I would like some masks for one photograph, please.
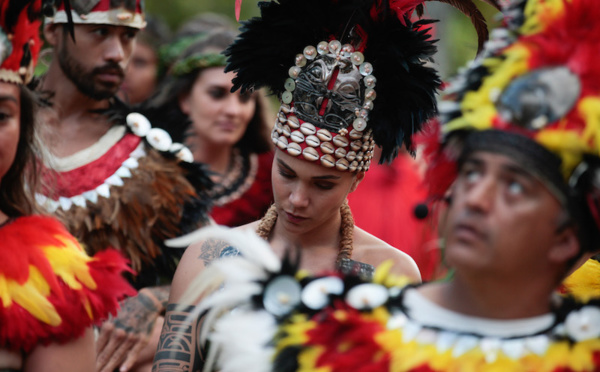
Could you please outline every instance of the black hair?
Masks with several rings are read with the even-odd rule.
[[[198,67],[187,73],[179,75],[172,72],[168,74],[154,96],[139,110],[147,116],[154,126],[164,129],[169,132],[174,141],[183,143],[191,124],[190,120],[186,114],[182,112],[179,103],[180,98],[190,93],[194,84],[204,70]],[[266,152],[272,149],[270,137],[270,126],[267,121],[268,103],[264,97],[257,94],[255,99],[256,105],[255,112],[243,136],[235,146],[245,154]],[[218,54],[234,41],[235,33],[229,30],[218,30],[207,35],[188,47],[178,59],[183,60],[195,54],[213,50]]]
[[[32,214],[38,211],[33,194],[37,184],[35,133],[35,114],[37,106],[36,100],[32,92],[24,86],[20,86],[20,133],[15,158],[11,166],[2,179],[0,186],[0,210],[8,216],[14,218]]]

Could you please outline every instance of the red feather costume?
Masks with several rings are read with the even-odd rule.
[[[115,250],[107,250],[99,253],[94,257],[89,257],[78,243],[58,221],[48,217],[32,216],[18,218],[9,222],[0,228],[0,295],[0,348],[28,351],[38,344],[47,344],[51,342],[65,342],[82,335],[87,328],[102,321],[109,313],[116,314],[119,298],[136,293],[120,273],[127,269],[126,261]]]

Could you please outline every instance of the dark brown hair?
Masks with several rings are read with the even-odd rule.
[[[36,101],[31,91],[24,86],[20,86],[20,134],[15,159],[11,166],[2,179],[0,186],[0,210],[8,216],[13,218],[32,214],[37,211],[36,205],[34,201],[33,192],[37,183],[37,178],[35,150],[35,113],[37,106]]]
[[[154,97],[152,97],[141,111],[147,115],[154,126],[163,128],[169,132],[174,141],[182,143],[190,124],[189,119],[181,110],[179,106],[179,99],[189,93],[202,72],[202,67],[181,75],[169,73]],[[266,98],[260,93],[256,93],[254,97],[256,103],[255,112],[243,136],[235,146],[245,153],[262,153],[272,150],[272,143],[270,139],[271,126],[268,121],[269,113],[269,104]],[[220,30],[210,33],[185,49],[178,60],[183,60],[195,54],[209,52],[219,53],[232,43],[235,37],[236,33],[230,30]]]

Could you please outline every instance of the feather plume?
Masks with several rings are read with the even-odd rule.
[[[288,69],[293,65],[295,56],[308,45],[315,45],[320,41],[336,39],[344,43],[353,42],[358,35],[362,35],[365,59],[373,65],[375,75],[381,77],[376,84],[378,97],[370,116],[370,124],[373,129],[375,142],[382,147],[382,161],[389,161],[393,159],[402,145],[412,149],[411,135],[420,129],[421,123],[436,114],[435,93],[440,81],[435,70],[426,66],[436,50],[427,29],[428,21],[411,22],[407,15],[400,18],[386,6],[379,10],[376,17],[372,17],[373,0],[350,0],[341,2],[333,0],[281,0],[259,3],[262,16],[242,23],[240,37],[224,53],[229,56],[226,71],[237,72],[233,89],[250,90],[265,86],[278,95],[284,91],[284,83],[288,76]]]
[[[270,275],[277,273],[282,269],[282,265],[267,243],[250,230],[232,229],[221,226],[209,226],[182,237],[166,242],[171,246],[184,246],[208,239],[217,239],[226,241],[240,251],[243,257],[226,257],[215,262],[194,279],[182,297],[186,302],[180,305],[183,307],[198,303],[188,316],[186,322],[192,323],[204,313],[202,330],[200,336],[200,342],[205,343],[210,332],[211,346],[204,369],[209,371],[214,362],[225,363],[229,358],[219,355],[221,349],[220,343],[230,343],[235,339],[236,344],[248,346],[247,343],[254,344],[255,351],[265,354],[263,341],[257,343],[259,333],[266,342],[274,335],[274,330],[270,334],[269,327],[263,327],[267,323],[274,329],[275,320],[272,315],[249,313],[245,315],[244,310],[251,307],[253,297],[261,293],[263,289],[263,283],[267,281]],[[243,371],[251,364],[256,371],[255,364],[236,363],[231,367],[223,367],[221,371]],[[239,334],[251,335],[252,341],[240,339]],[[239,308],[235,314],[223,315],[227,310]],[[253,329],[250,333],[240,332],[240,329]],[[267,365],[268,359],[263,358],[263,365]],[[266,315],[272,319],[265,319]]]
[[[203,196],[202,191],[189,181],[198,169],[182,169],[180,162],[154,150],[146,146],[145,155],[138,159],[138,167],[131,170],[132,177],[123,178],[123,187],[111,187],[109,197],[100,197],[95,204],[87,200],[85,206],[74,205],[66,211],[60,208],[56,211],[56,215],[80,241],[84,242],[89,253],[99,252],[109,247],[118,247],[131,261],[132,267],[138,274],[135,279],[135,286],[139,288],[148,285],[154,284],[157,271],[171,278],[183,250],[168,249],[164,246],[163,241],[194,230],[205,221],[208,204]],[[56,175],[50,170],[45,170],[50,184],[66,181],[65,174]],[[94,177],[71,172],[78,185]],[[128,135],[121,142],[130,140],[135,135]],[[49,191],[49,197],[58,198]]]
[[[276,321],[272,315],[263,310],[250,313],[246,312],[235,312],[225,315],[216,325],[210,336],[211,345],[228,345],[218,356],[217,364],[222,372],[247,372],[248,366],[252,366],[252,371],[261,372],[268,372],[272,370],[271,362],[275,352],[274,347],[269,345],[278,329]]]
[[[27,352],[37,345],[53,342],[66,342],[82,335],[86,328],[105,319],[109,313],[116,314],[119,305],[118,301],[126,295],[136,294],[122,276],[122,271],[128,271],[127,262],[115,250],[107,250],[92,258],[86,255],[82,248],[58,221],[48,217],[30,216],[19,218],[0,228],[0,253],[3,258],[0,262],[0,311],[0,344],[14,350],[23,350]]]

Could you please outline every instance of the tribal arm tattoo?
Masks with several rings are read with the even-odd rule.
[[[152,370],[153,372],[170,371],[196,372],[201,371],[204,365],[204,353],[199,341],[199,336],[202,322],[202,318],[191,321],[185,321],[195,307],[189,306],[179,310],[180,305],[169,303],[166,308],[165,322],[161,334]],[[207,267],[215,260],[223,257],[240,255],[239,251],[224,241],[215,239],[208,239],[202,243],[198,259]]]
[[[200,349],[199,337],[200,331],[200,321],[196,320],[190,321],[185,321],[193,310],[193,305],[177,311],[178,304],[168,304],[167,311],[163,327],[155,356],[152,372],[167,371],[198,372],[202,370],[203,366],[202,353]]]

